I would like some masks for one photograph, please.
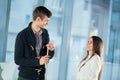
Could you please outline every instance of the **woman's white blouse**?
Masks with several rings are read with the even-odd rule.
[[[98,80],[98,75],[101,67],[100,58],[97,54],[92,57],[93,58],[88,57],[85,61],[81,62],[78,68],[77,76],[77,80]],[[85,65],[82,64],[86,63],[85,64]],[[83,65],[83,66],[82,67],[82,65]]]

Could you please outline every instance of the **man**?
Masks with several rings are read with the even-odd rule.
[[[53,42],[52,44],[49,40],[49,35],[47,31],[44,27],[47,25],[50,18],[52,14],[48,9],[42,6],[40,6],[36,8],[33,12],[33,21],[29,24],[27,28],[26,28],[20,32],[18,34],[16,39],[15,48],[15,62],[18,66],[19,64],[19,75],[18,80],[44,80],[45,78],[45,64],[48,64],[49,60],[53,57],[54,53],[54,47]],[[47,50],[48,48],[48,52],[49,52],[47,56]]]

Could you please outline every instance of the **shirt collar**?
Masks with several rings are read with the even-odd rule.
[[[36,32],[32,27],[32,29],[35,35],[36,34],[41,35],[43,32],[42,28],[39,32]]]

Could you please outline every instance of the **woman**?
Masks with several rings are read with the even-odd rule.
[[[102,53],[103,47],[103,42],[101,38],[100,40],[100,38],[96,36],[92,36],[92,38],[91,36],[87,44],[87,54],[85,58],[83,58],[83,59],[80,63],[79,68],[78,66],[77,80],[100,80],[101,73],[102,69],[102,63],[103,65],[102,61],[103,62],[102,58],[103,60],[102,56],[103,57]]]

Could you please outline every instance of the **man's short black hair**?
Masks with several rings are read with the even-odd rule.
[[[37,6],[33,12],[33,20],[36,20],[37,17],[40,17],[42,20],[46,15],[49,19],[52,15],[51,11],[46,8],[47,7],[42,6],[38,6],[38,8]]]

